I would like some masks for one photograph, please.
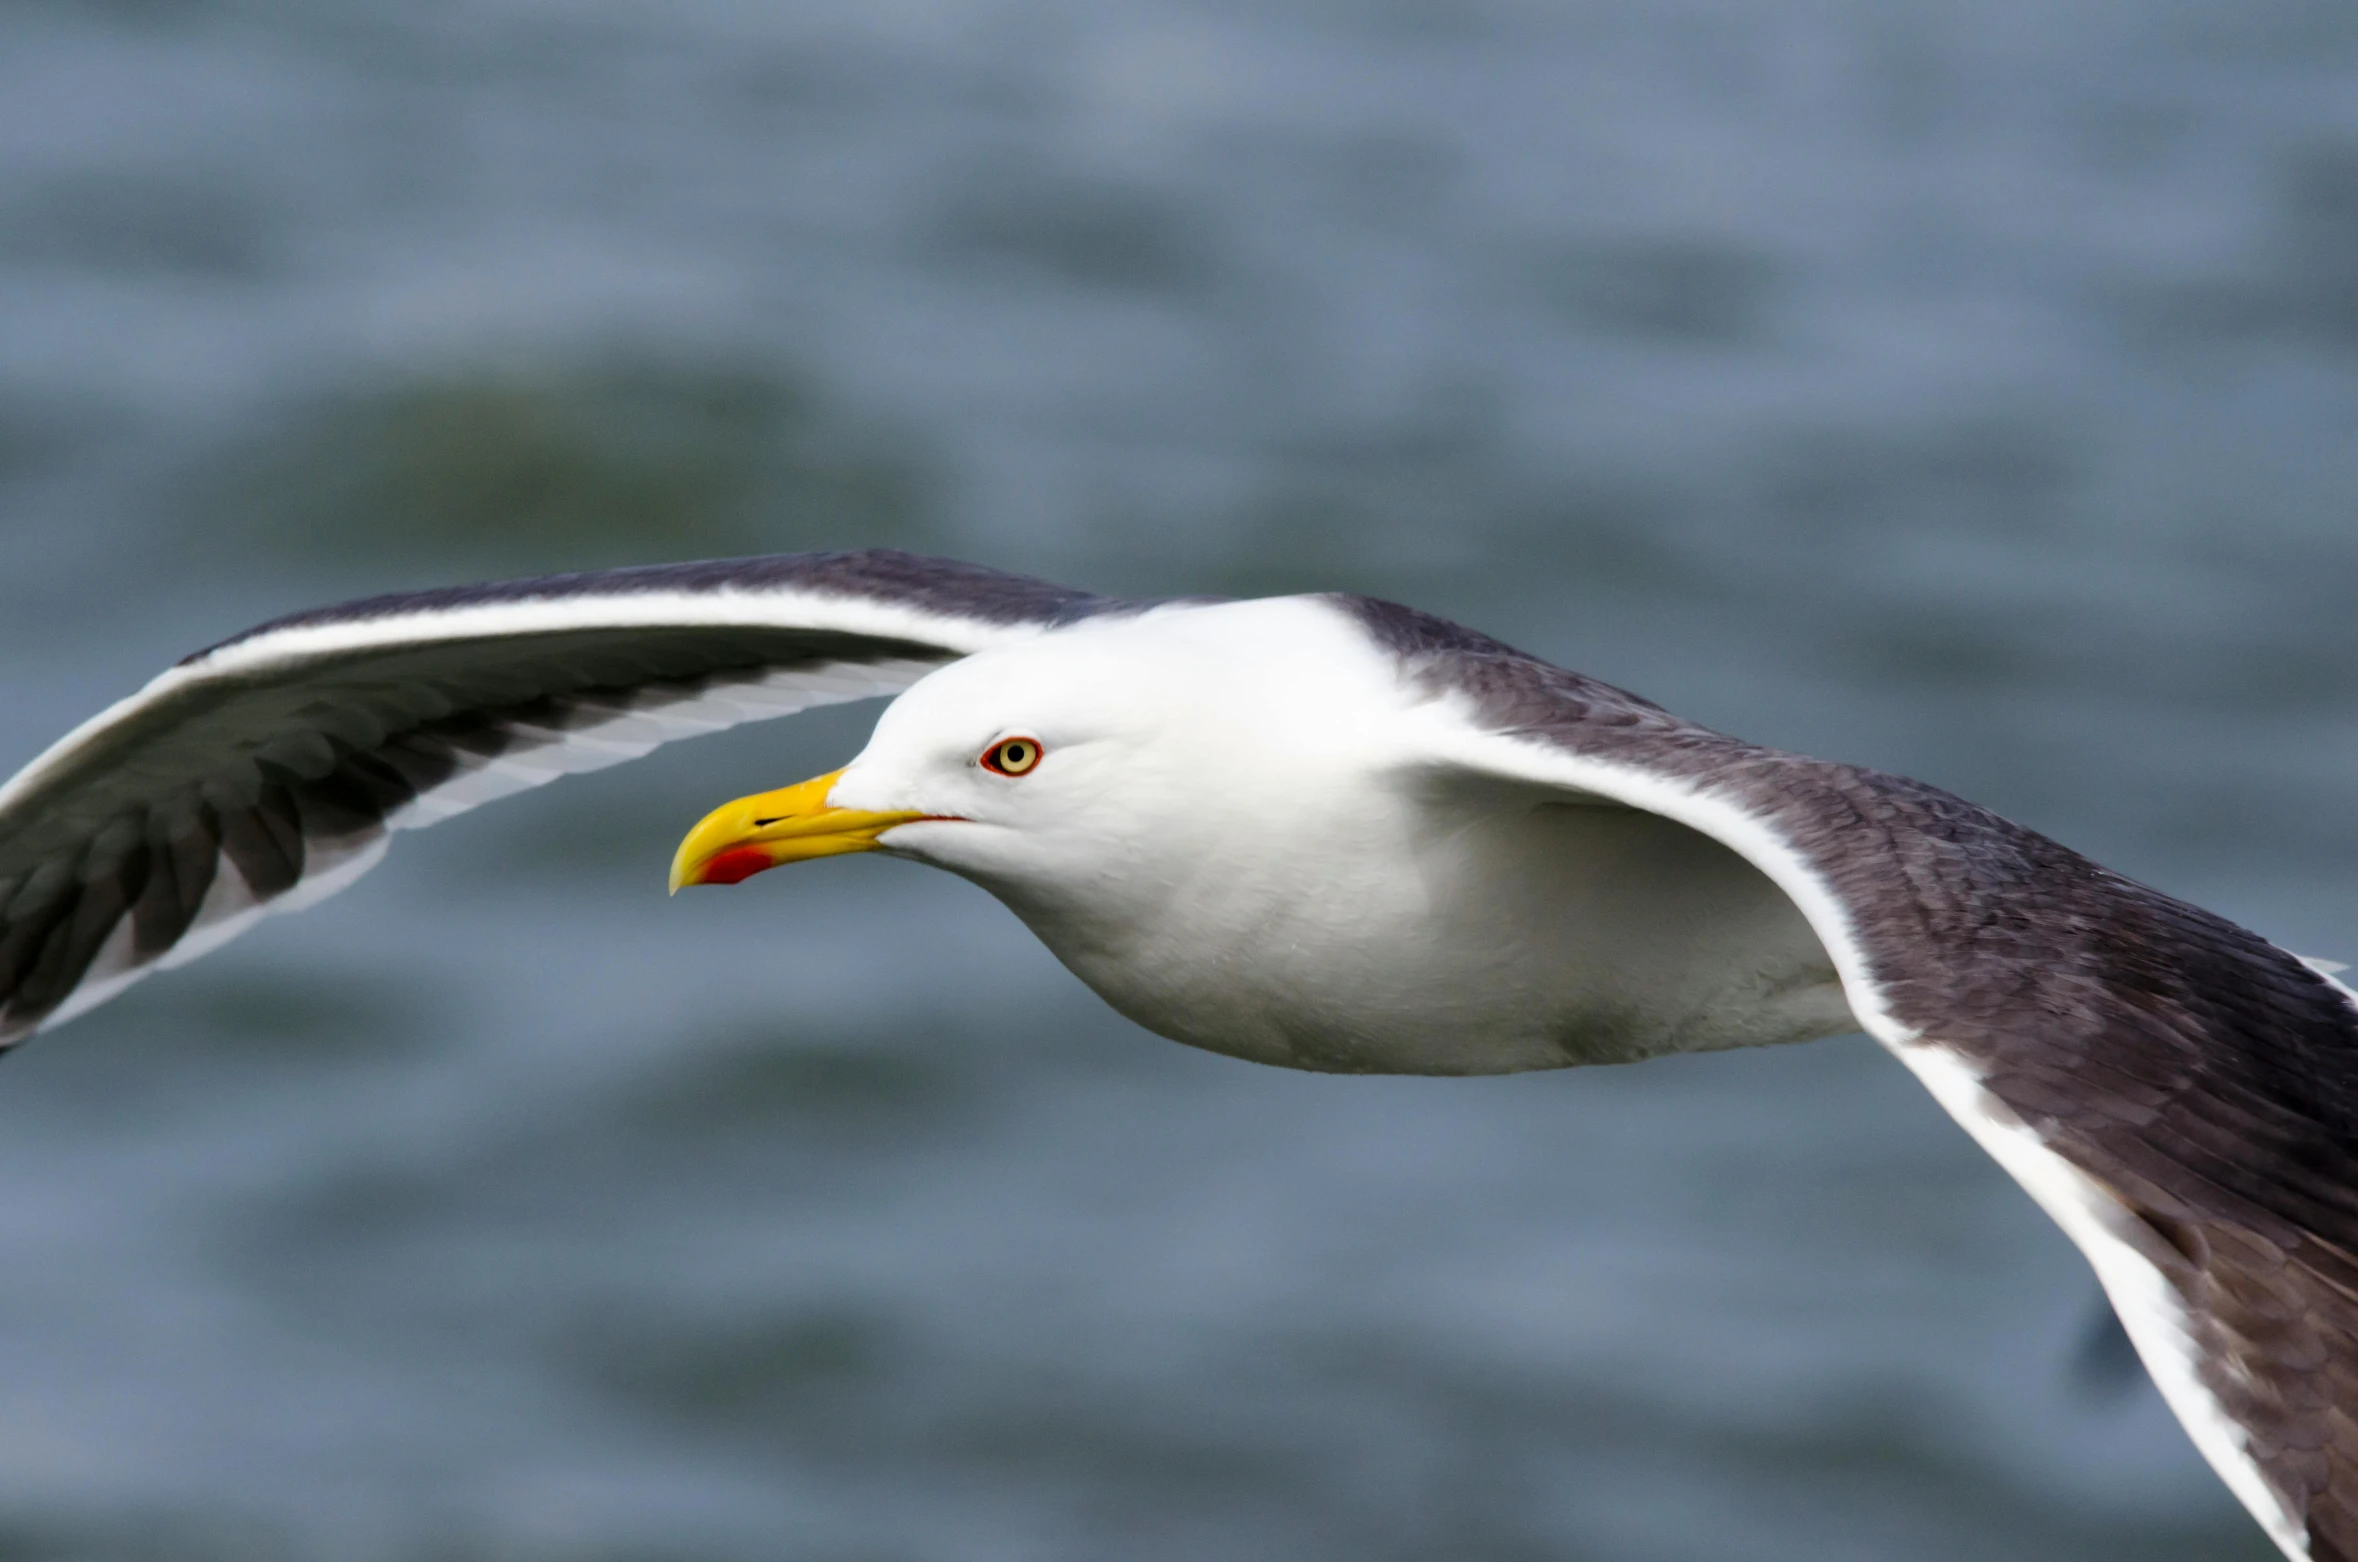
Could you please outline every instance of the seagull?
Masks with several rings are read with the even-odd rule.
[[[149,972],[193,960],[267,915],[317,903],[373,866],[393,835],[692,734],[890,693],[867,747],[839,771],[720,806],[688,832],[671,867],[671,887],[728,883],[799,860],[873,850],[941,867],[985,887],[1112,1008],[1172,1040],[1271,1065],[1330,1072],[1471,1075],[1607,1063],[1868,1031],[2077,1243],[2191,1441],[2289,1559],[2358,1561],[2358,997],[2315,964],[1928,784],[1751,744],[1417,610],[1350,594],[1129,602],[928,556],[865,550],[647,566],[372,597],[276,619],[191,655],[58,741],[0,788],[0,1046],[85,1012]]]

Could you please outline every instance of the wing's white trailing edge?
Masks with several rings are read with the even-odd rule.
[[[2118,1196],[2048,1147],[2038,1134],[1993,1096],[1967,1060],[1955,1051],[1924,1042],[1901,1046],[1885,1042],[1959,1125],[2021,1186],[2078,1247],[2091,1266],[2152,1379],[2206,1461],[2288,1557],[2310,1558],[2305,1522],[2270,1488],[2252,1454],[2249,1437],[2197,1374],[2203,1356],[2188,1308],[2178,1291],[2129,1238],[2138,1217]]]

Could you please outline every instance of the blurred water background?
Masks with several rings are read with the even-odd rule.
[[[1926,776],[2313,954],[2358,954],[2358,13],[2344,0],[968,0],[15,1],[0,38],[0,769],[189,649],[270,613],[362,591],[611,562],[889,542],[1141,594],[1355,588],[1415,601],[1748,737]],[[979,891],[901,863],[837,862],[666,903],[670,846],[710,804],[840,763],[869,713],[711,738],[415,837],[356,892],[132,994],[0,1070],[0,1558],[513,1562],[1542,1562],[2254,1562],[2270,1554],[2146,1389],[2088,1366],[2095,1288],[2061,1237],[1866,1041],[1487,1082],[1298,1077],[1183,1051],[1108,1015]]]

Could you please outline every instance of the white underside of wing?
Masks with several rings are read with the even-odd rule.
[[[1947,1112],[2030,1194],[2086,1256],[2156,1384],[2203,1456],[2287,1556],[2307,1562],[2305,1519],[2287,1512],[2248,1452],[2247,1435],[2196,1376],[2198,1357],[2182,1302],[2165,1277],[2120,1232],[2120,1223],[2135,1218],[2114,1194],[2052,1150],[1989,1094],[1965,1058],[1896,1020],[1872,978],[1847,909],[1826,882],[1777,831],[1749,811],[1689,781],[1574,755],[1557,747],[1485,730],[1458,708],[1427,706],[1428,740],[1442,755],[1485,771],[1594,793],[1683,822],[1743,855],[1793,899],[1823,943],[1859,1023],[1915,1074]]]
[[[292,626],[231,643],[169,672],[195,676],[263,670],[361,649],[596,628],[745,627],[827,631],[905,641],[962,653],[1039,634],[1045,625],[996,623],[923,609],[875,596],[847,595],[791,587],[765,586],[694,591],[639,591],[526,598]]]

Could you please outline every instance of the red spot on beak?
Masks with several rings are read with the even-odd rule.
[[[769,855],[754,847],[737,847],[721,852],[704,864],[698,873],[695,882],[701,884],[735,884],[776,865]]]

